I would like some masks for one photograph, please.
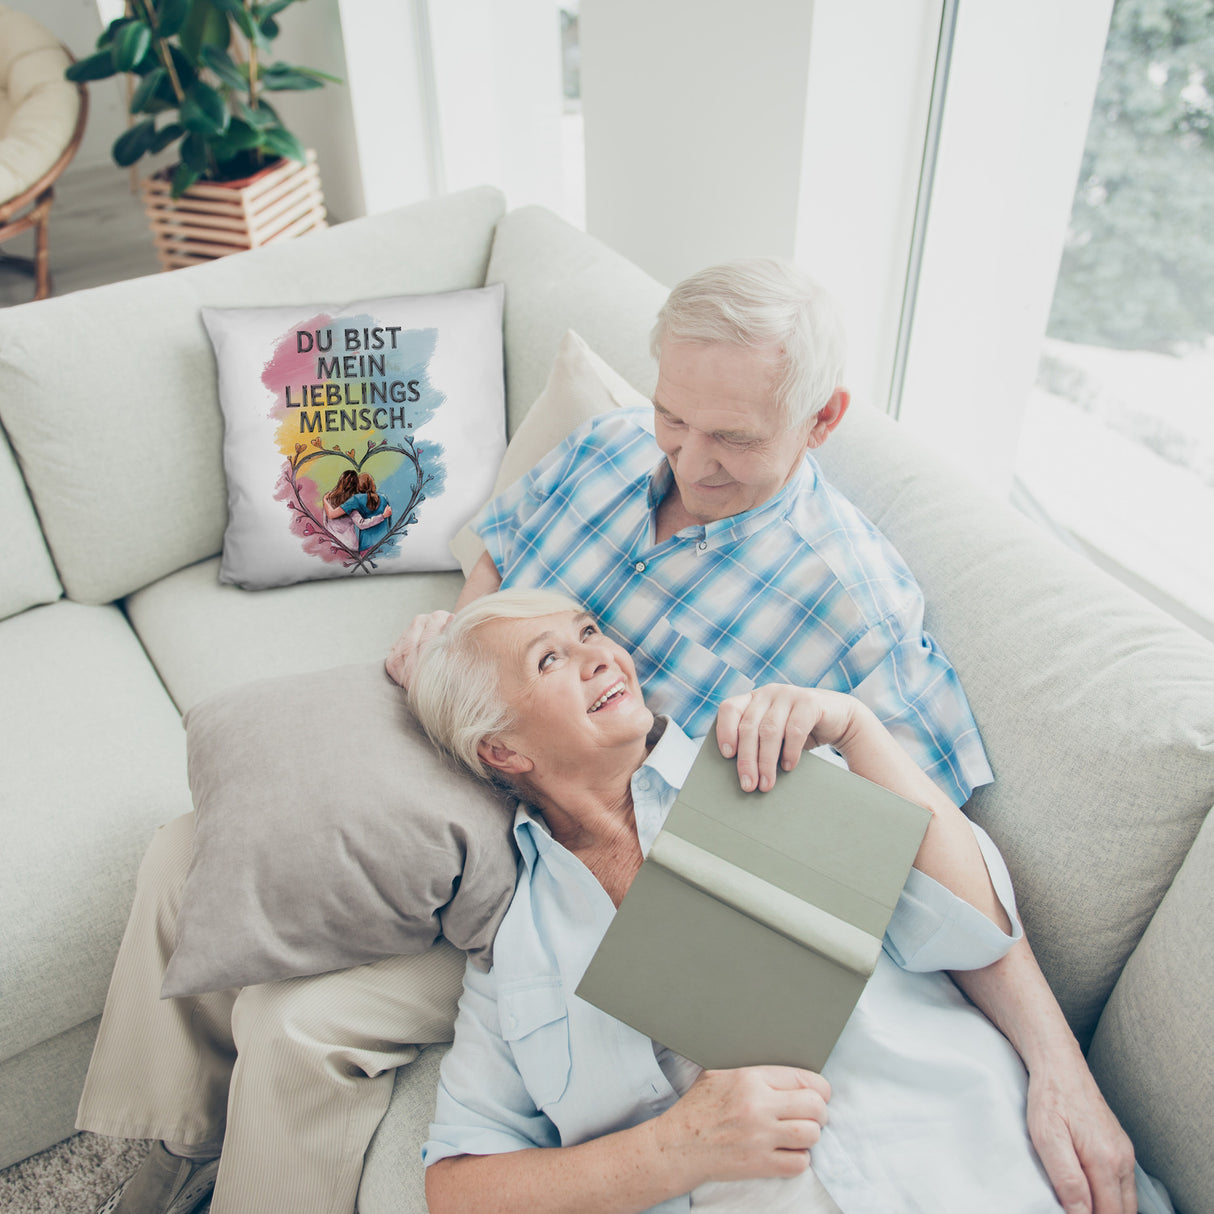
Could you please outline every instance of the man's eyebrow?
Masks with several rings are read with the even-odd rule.
[[[712,437],[729,441],[737,441],[750,442],[759,441],[759,436],[748,430],[735,430],[721,429],[706,432]],[[655,397],[652,401],[655,411],[669,419],[682,424],[682,420],[663,406]]]

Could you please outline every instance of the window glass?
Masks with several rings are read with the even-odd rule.
[[[1017,458],[1017,476],[1023,495],[1098,560],[1200,630],[1214,636],[1214,17],[1214,0],[1116,0],[1035,390],[1029,403]]]

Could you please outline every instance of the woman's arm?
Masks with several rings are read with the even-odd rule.
[[[350,516],[356,527],[360,530],[366,530],[378,524],[391,516],[391,507],[387,506],[385,510],[371,516],[366,516],[354,511]]]
[[[322,500],[322,502],[326,516],[331,519],[337,518],[346,514],[345,509],[331,504],[327,495]]]
[[[830,1087],[818,1074],[793,1068],[772,1066],[703,1072],[687,1093],[664,1113],[637,1126],[570,1147],[536,1148],[491,1155],[464,1155],[442,1159],[426,1170],[426,1197],[431,1214],[493,1210],[497,1214],[564,1214],[635,1214],[708,1181],[798,1175],[809,1166],[809,1149],[820,1139]]]
[[[736,756],[742,789],[766,791],[774,785],[777,768],[793,770],[805,748],[830,744],[844,756],[851,771],[927,808],[933,815],[914,862],[915,866],[987,916],[1005,934],[1013,927],[992,885],[981,851],[965,816],[917,765],[863,703],[843,693],[773,684],[724,701],[717,717],[717,741],[724,755]]]

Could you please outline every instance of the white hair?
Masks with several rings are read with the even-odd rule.
[[[816,282],[790,264],[773,259],[752,259],[725,263],[702,270],[675,286],[659,313],[651,335],[651,353],[658,359],[665,341],[740,345],[758,349],[775,347],[778,351],[775,367],[780,377],[775,400],[789,426],[798,427],[816,415],[842,384],[846,349],[843,327],[831,296]]]
[[[407,692],[411,708],[432,742],[483,779],[494,780],[497,774],[483,762],[477,750],[480,743],[510,728],[514,721],[513,711],[500,694],[498,669],[477,639],[477,631],[494,620],[535,618],[565,612],[582,612],[582,606],[560,593],[541,589],[510,589],[490,594],[473,601],[457,613],[442,632],[419,650],[415,670]]]

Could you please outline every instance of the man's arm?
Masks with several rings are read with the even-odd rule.
[[[451,612],[441,610],[416,616],[393,646],[385,662],[386,671],[401,686],[407,688],[411,679],[417,650],[428,638],[443,630],[452,616]],[[468,576],[456,602],[457,611],[471,601],[497,590],[501,583],[501,577],[489,553],[485,552]]]
[[[1028,1120],[1030,1136],[1060,1200],[1068,1214],[1134,1214],[1137,1210],[1133,1146],[1097,1087],[1081,1051],[1026,939],[1022,937],[1001,960],[981,970],[951,973],[953,980],[1013,1044],[1029,1071]]]

